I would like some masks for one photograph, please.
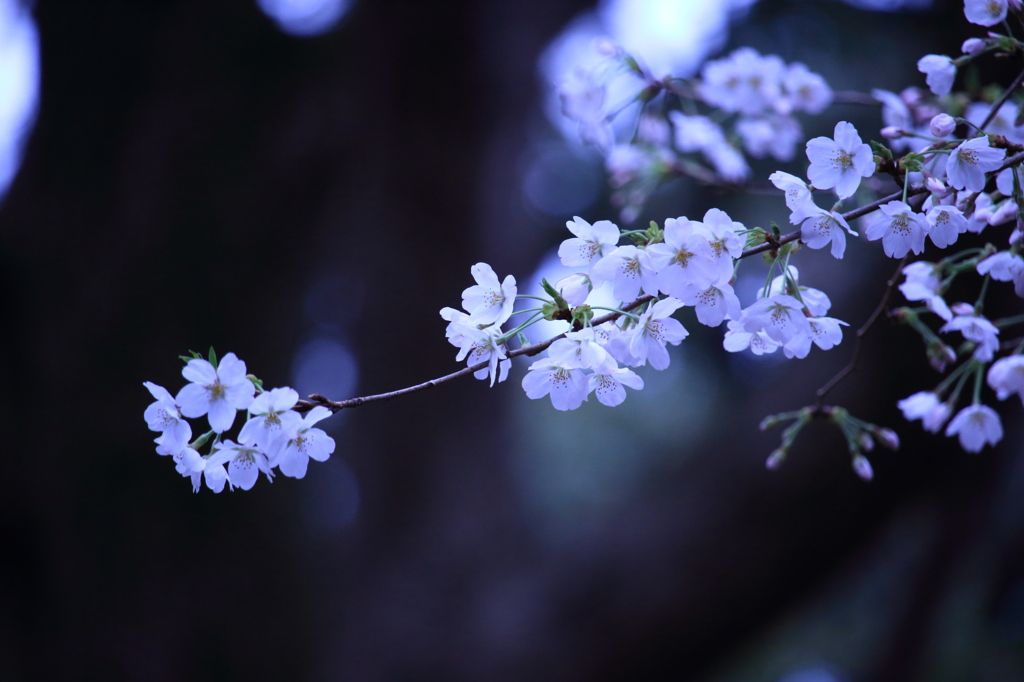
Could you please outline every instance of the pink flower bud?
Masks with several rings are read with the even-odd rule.
[[[981,53],[985,47],[985,43],[983,40],[976,38],[969,38],[962,44],[962,53],[975,56]]]
[[[766,461],[766,468],[773,471],[778,469],[782,464],[787,454],[779,448],[770,454]]]
[[[932,118],[929,126],[931,134],[936,137],[944,138],[952,133],[956,126],[956,122],[954,118],[945,113],[941,113]]]
[[[902,131],[896,126],[886,126],[881,130],[881,134],[884,138],[889,139],[897,139],[902,137]]]
[[[885,447],[895,451],[899,449],[900,443],[898,435],[893,430],[886,428],[881,428],[875,434]]]
[[[852,460],[852,465],[855,472],[861,479],[867,482],[871,481],[873,478],[873,470],[871,465],[867,458],[862,455],[858,455]]]

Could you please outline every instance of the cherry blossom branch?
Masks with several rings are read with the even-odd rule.
[[[362,397],[358,397],[340,401],[334,401],[318,394],[309,395],[309,400],[300,400],[294,409],[299,412],[305,412],[320,404],[335,413],[342,409],[356,407],[368,403],[384,401],[438,386],[488,367],[489,361],[483,361],[450,374],[416,385],[394,391]],[[536,355],[545,350],[556,341],[565,337],[565,332],[544,341],[517,349],[506,353],[507,358]],[[622,307],[620,312],[615,312],[593,319],[591,325],[597,326],[606,322],[617,320],[624,312],[628,312],[655,298],[651,295],[645,295]]]
[[[763,244],[746,249],[739,258],[743,258],[776,249],[783,245],[797,240],[801,237],[802,231],[798,229],[776,239],[770,235],[767,235],[767,241]],[[888,202],[902,199],[903,191],[899,191],[863,206],[841,214],[844,219],[848,221],[861,217],[877,209]],[[909,187],[907,195],[911,196],[926,192],[927,188],[923,185]]]
[[[488,367],[488,361],[483,361],[447,375],[398,390],[340,401],[331,400],[319,394],[311,394],[308,400],[300,400],[294,409],[299,412],[305,412],[318,405],[326,407],[335,413],[343,409],[356,407],[369,403],[385,401],[405,395],[436,387],[440,385],[471,374]],[[744,250],[737,260],[776,249],[801,237],[799,229],[777,238],[770,233],[766,233],[766,243]],[[898,192],[842,214],[844,219],[851,220],[870,213],[889,201],[897,200],[902,196],[902,192]],[[544,351],[556,341],[564,337],[564,333],[541,342],[507,352],[506,357],[532,356]],[[628,312],[655,298],[650,295],[645,295],[622,307],[622,312]],[[622,313],[614,312],[594,319],[591,324],[595,326],[618,319]],[[909,194],[918,194],[926,191],[925,186],[916,186],[909,189]],[[855,361],[859,350],[861,332],[858,330],[858,345],[855,349]],[[889,286],[882,305],[888,301]],[[869,321],[872,325],[877,314]]]
[[[891,278],[887,282],[887,286],[879,303],[864,324],[857,330],[854,348],[850,362],[835,375],[824,385],[816,391],[816,402],[813,409],[817,412],[829,414],[824,405],[824,399],[829,392],[857,368],[863,344],[863,338],[883,312],[907,260],[908,256],[904,256]]]
[[[1011,84],[997,101],[993,104],[991,110],[979,127],[982,131],[993,121],[1003,104],[1008,100],[1013,93],[1024,81],[1024,70],[1022,70]]]

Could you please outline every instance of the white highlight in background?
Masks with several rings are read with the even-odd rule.
[[[15,176],[22,160],[25,143],[37,113],[39,89],[39,58],[38,35],[34,22],[30,14],[18,0],[0,0],[0,198],[4,194]]]
[[[281,30],[291,35],[302,37],[309,37],[322,34],[335,27],[351,8],[354,0],[256,0],[262,11],[276,22]]]

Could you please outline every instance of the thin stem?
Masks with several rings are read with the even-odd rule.
[[[938,385],[934,391],[935,394],[941,398],[943,394],[955,380],[961,376],[971,365],[972,363],[968,361],[963,363],[952,372]]]
[[[604,310],[620,314],[630,318],[635,321],[639,321],[639,316],[633,314],[616,308],[611,308],[599,306],[591,306],[592,309],[597,310]]]
[[[986,274],[983,282],[981,291],[977,300],[974,306],[974,310],[975,314],[980,316],[983,309],[984,300],[987,293],[987,290],[990,279],[990,274]]]
[[[552,303],[552,301],[548,299],[536,296],[520,294],[516,295],[516,299],[531,299],[541,301],[545,303]]]
[[[959,402],[959,397],[967,378],[971,373],[965,370],[961,375],[948,401],[951,406],[955,406]],[[970,367],[973,363],[969,362],[964,364],[964,367]]]
[[[978,364],[975,370],[975,381],[972,399],[972,405],[977,405],[981,403],[980,396],[983,382],[984,370],[984,365]]]
[[[906,255],[900,262],[896,270],[888,281],[881,300],[864,324],[857,330],[855,345],[850,362],[816,392],[815,410],[819,411],[823,408],[826,395],[847,376],[856,370],[862,348],[864,335],[868,332],[885,308],[897,281],[907,260]]]
[[[1019,324],[1024,323],[1024,314],[1003,318],[993,321],[994,325],[999,328],[1003,328]]]

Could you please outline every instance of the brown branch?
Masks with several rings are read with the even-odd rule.
[[[888,281],[881,300],[867,320],[856,332],[856,340],[850,362],[844,367],[824,385],[816,391],[816,401],[814,409],[817,413],[824,409],[824,400],[827,394],[847,376],[856,370],[863,344],[863,338],[871,328],[884,310],[891,295],[894,286],[898,279],[907,260],[908,256],[904,256],[893,275]]]
[[[997,101],[993,105],[988,115],[978,128],[983,131],[995,118],[1003,104],[1009,99],[1012,94],[1024,81],[1024,70],[1022,70],[1011,84]]]

